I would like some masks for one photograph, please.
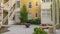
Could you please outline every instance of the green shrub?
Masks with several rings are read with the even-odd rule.
[[[36,24],[41,24],[41,20],[39,19],[32,19],[27,21],[29,22],[27,23]]]
[[[32,34],[47,34],[47,32],[46,32],[40,28],[36,27],[35,29],[34,27],[34,33]]]

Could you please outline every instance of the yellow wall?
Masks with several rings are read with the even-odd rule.
[[[29,14],[30,12],[32,14],[32,18],[35,18],[35,14],[38,13],[38,17],[40,18],[40,12],[41,14],[40,10],[41,4],[41,0],[24,0],[20,0],[20,7],[23,8],[21,7],[25,4],[27,8]],[[32,8],[29,8],[29,2],[33,3],[32,4]],[[36,6],[36,1],[38,2],[38,6]]]

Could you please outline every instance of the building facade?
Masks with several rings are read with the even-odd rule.
[[[42,17],[40,16],[41,14],[41,9],[40,11],[41,7],[41,0],[20,0],[20,8],[22,8],[22,7],[25,3],[28,13],[28,19],[33,19]]]
[[[21,23],[20,22],[19,18],[20,14],[20,10],[25,3],[28,13],[28,19],[33,19],[42,17],[40,16],[41,12],[40,13],[41,1],[39,0],[3,0],[1,1],[2,13],[3,11],[2,16],[3,17],[2,21],[3,19],[2,24],[8,25],[9,24]]]
[[[44,24],[52,24],[51,21],[51,0],[40,0],[42,1],[41,6],[41,23]]]
[[[14,24],[15,22],[15,14],[16,10],[15,12],[16,6],[16,4],[17,0],[2,0],[1,2],[1,6],[3,11],[3,15],[2,13],[3,19],[2,24],[8,25],[9,24]]]

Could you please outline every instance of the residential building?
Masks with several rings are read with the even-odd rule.
[[[20,15],[20,10],[25,3],[28,13],[28,19],[30,19],[41,18],[40,14],[41,12],[40,11],[41,5],[41,1],[39,0],[2,0],[1,3],[2,11],[2,15],[3,19],[2,20],[2,24],[9,25],[17,23],[20,23],[19,17]]]
[[[40,0],[42,1],[41,6],[41,23],[44,24],[52,24],[51,19],[51,0]]]
[[[2,8],[3,12],[3,19],[2,24],[8,25],[9,24],[14,24],[15,23],[15,19],[14,21],[15,17],[16,8],[16,4],[17,0],[2,0],[1,5],[1,7],[4,7]]]
[[[41,7],[41,0],[20,0],[20,8],[22,8],[22,7],[25,3],[28,13],[28,19],[30,19],[41,18],[40,14],[41,16],[41,9],[40,11]]]

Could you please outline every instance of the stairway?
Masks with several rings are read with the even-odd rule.
[[[3,10],[7,10],[5,11],[9,13],[5,15],[7,16],[4,16],[3,23],[7,23],[9,20],[10,22],[14,20],[11,19],[13,19],[14,13],[14,7],[13,9],[14,4],[18,1],[16,0],[9,0],[9,1],[5,3],[2,5],[3,9]]]
[[[10,10],[16,2],[18,0],[10,0],[4,4],[3,5],[4,9],[6,10]]]

